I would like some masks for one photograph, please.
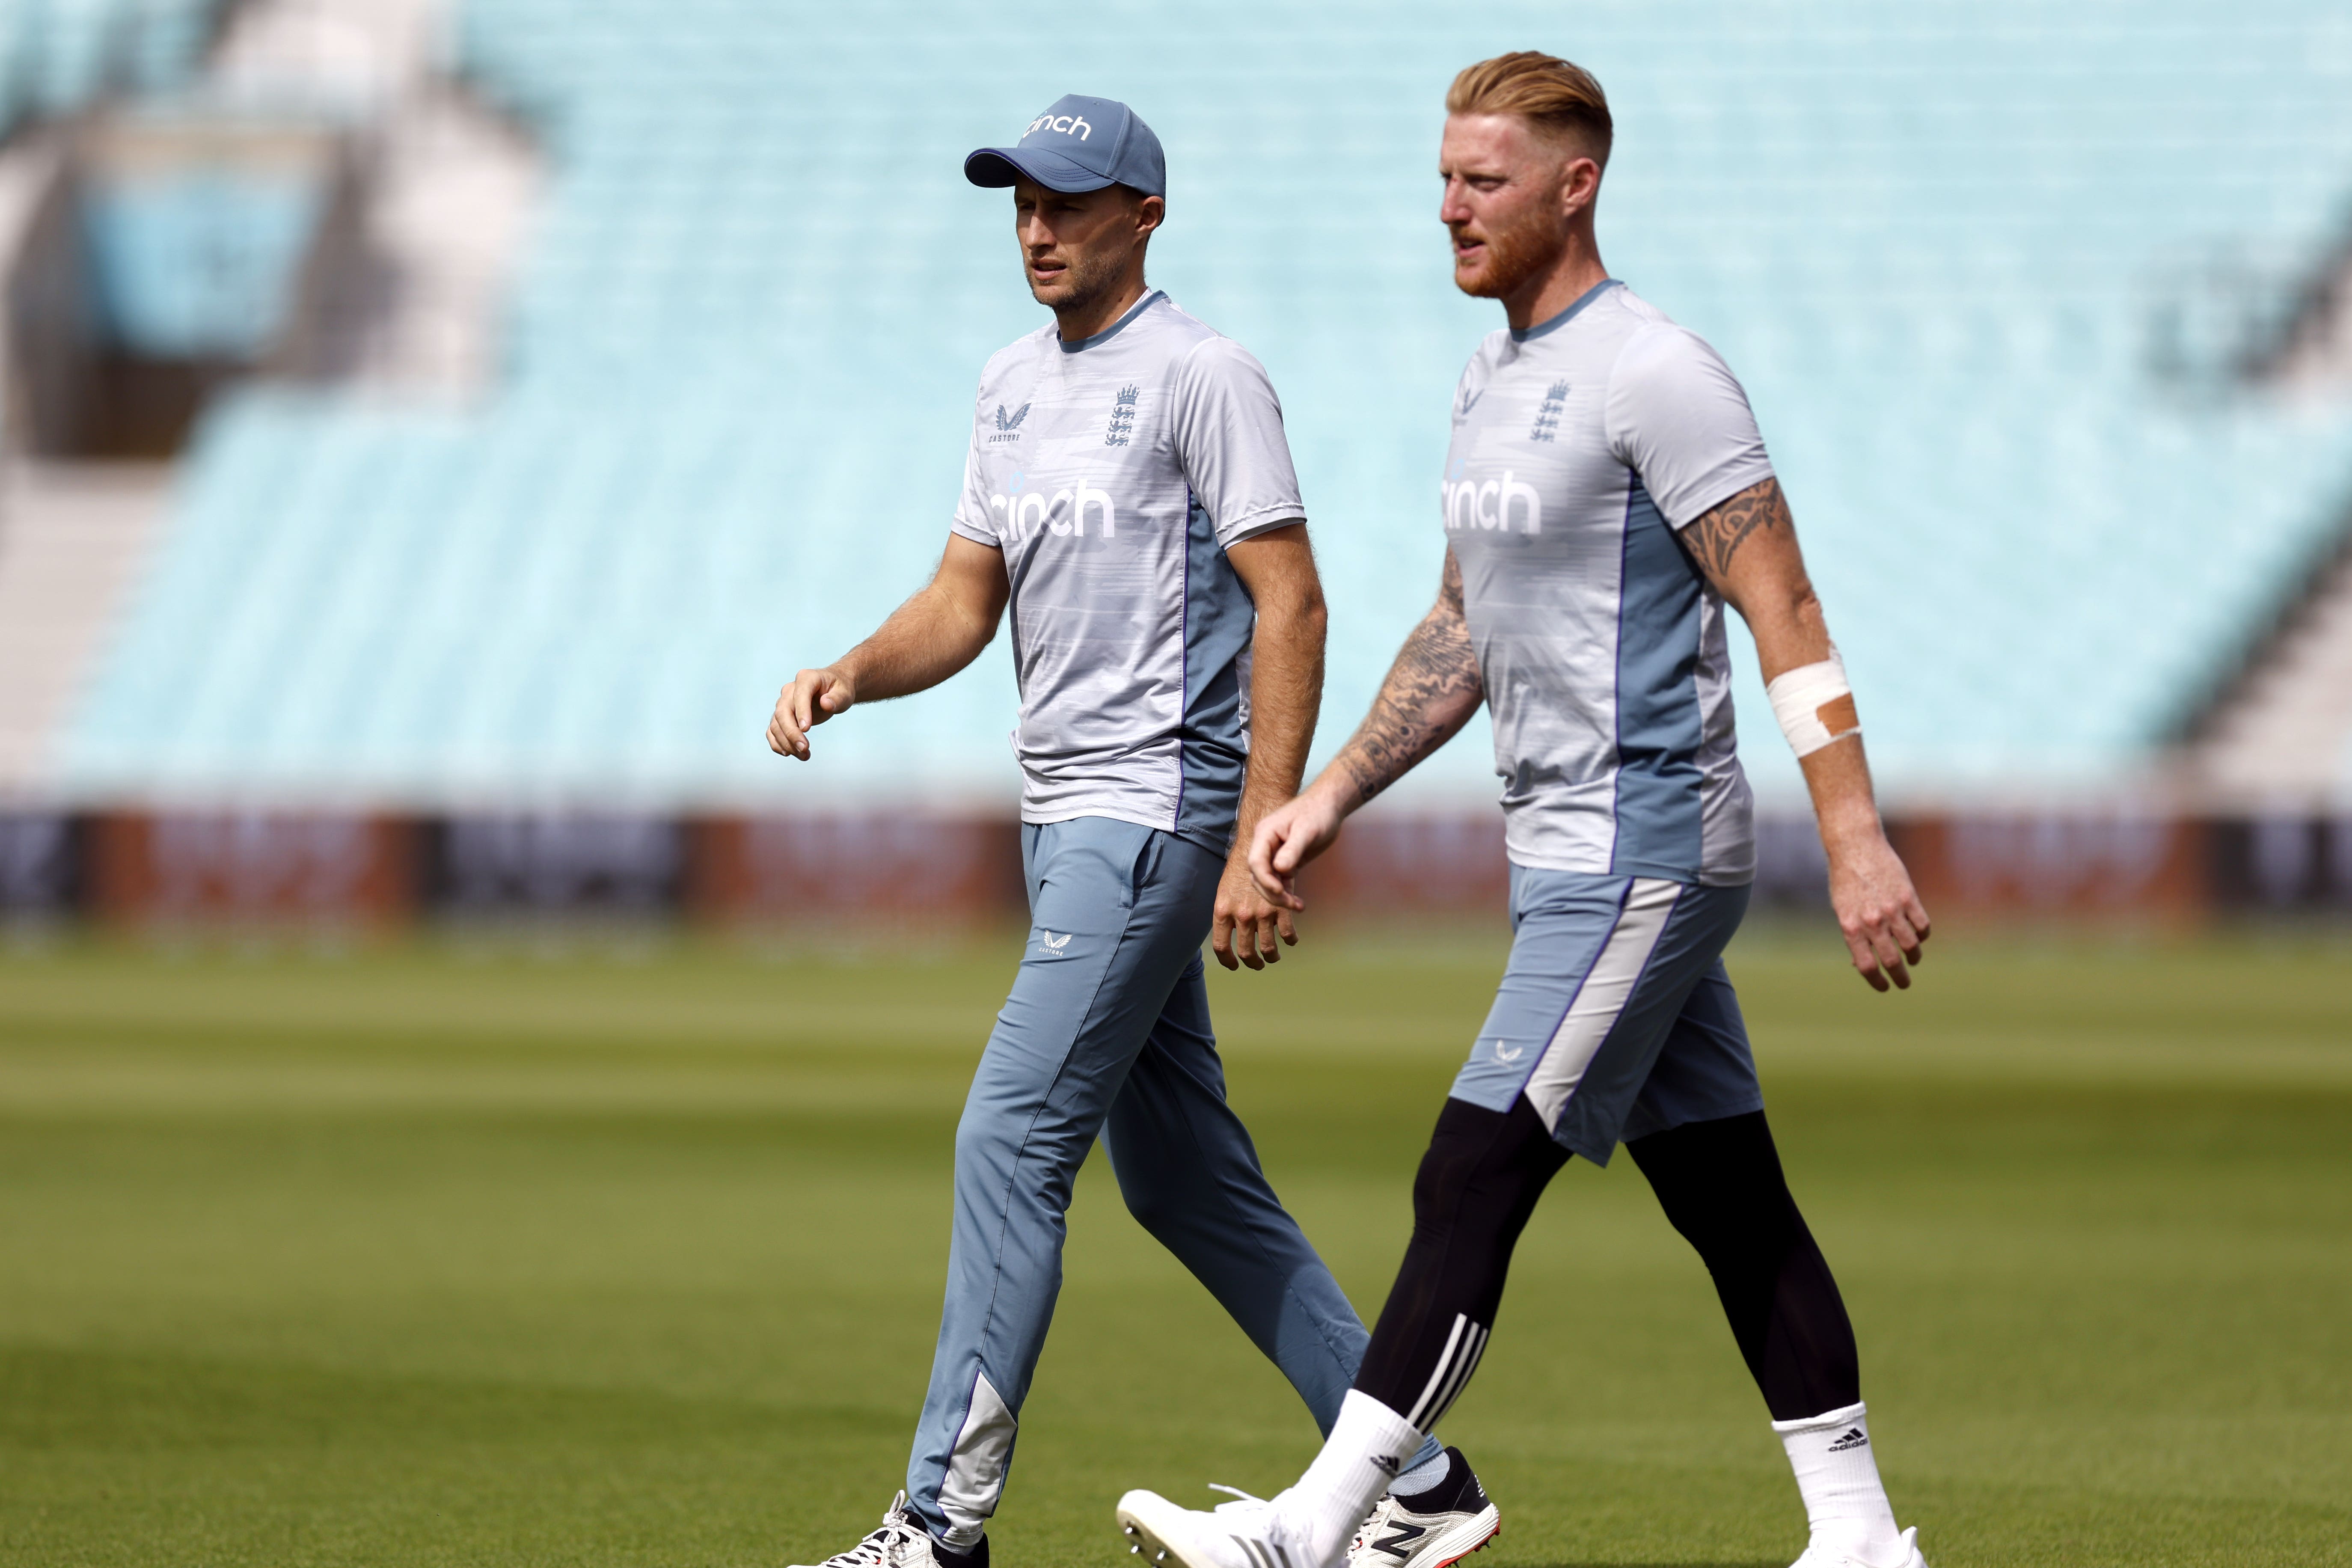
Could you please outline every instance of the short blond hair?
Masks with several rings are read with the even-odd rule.
[[[1601,86],[1587,70],[1569,61],[1536,51],[1515,51],[1474,64],[1458,73],[1446,94],[1446,109],[1450,114],[1482,113],[1510,115],[1521,119],[1539,132],[1574,142],[1605,168],[1613,138],[1613,123]]]

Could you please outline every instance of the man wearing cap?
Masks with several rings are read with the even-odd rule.
[[[1145,249],[1165,214],[1164,156],[1151,130],[1120,102],[1071,95],[1033,121],[1016,146],[974,151],[964,168],[974,185],[1011,189],[1027,284],[1056,319],[992,357],[979,383],[962,497],[934,581],[832,667],[801,671],[780,696],[768,733],[774,751],[807,760],[811,729],[861,701],[903,696],[943,681],[981,654],[1009,605],[1020,695],[1024,865],[1034,923],[1015,981],[977,1070],[957,1135],[955,1206],[943,1321],[904,1490],[877,1530],[826,1568],[964,1568],[986,1561],[985,1526],[1002,1496],[1026,1394],[1059,1288],[1066,1214],[1076,1172],[1099,1134],[1133,1215],[1192,1271],[1292,1383],[1327,1433],[1355,1375],[1369,1335],[1336,1282],[1271,1189],[1245,1130],[1226,1104],[1199,952],[1205,935],[1226,967],[1264,968],[1294,932],[1252,885],[1245,855],[1251,827],[1297,789],[1319,702],[1325,615],[1277,398],[1257,361],[1144,284]],[[1440,1568],[1495,1533],[1496,1514],[1460,1457],[1427,1443],[1402,1466],[1395,1488],[1439,1522],[1367,1558],[1383,1568]]]

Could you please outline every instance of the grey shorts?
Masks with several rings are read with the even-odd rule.
[[[1502,1113],[1524,1094],[1563,1146],[1601,1165],[1618,1143],[1683,1124],[1759,1110],[1764,1103],[1744,1025],[1721,955],[1748,905],[1748,887],[1710,887],[1663,879],[1563,872],[1511,866],[1513,943],[1510,960],[1486,1021],[1451,1090],[1452,1097]]]

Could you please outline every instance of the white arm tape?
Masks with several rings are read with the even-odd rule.
[[[1824,705],[1852,694],[1841,659],[1833,647],[1827,659],[1787,670],[1768,684],[1767,694],[1777,719],[1796,756],[1801,758],[1848,736],[1861,733],[1858,723],[1833,734],[1822,721],[1820,711]]]

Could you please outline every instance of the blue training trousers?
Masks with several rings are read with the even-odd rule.
[[[942,1326],[906,1483],[911,1508],[951,1550],[969,1551],[979,1540],[1002,1495],[1026,1394],[1059,1290],[1066,1212],[1076,1173],[1098,1133],[1104,1138],[1125,1200],[1137,1219],[1187,1266],[1292,1384],[1327,1434],[1360,1363],[1369,1335],[1338,1284],[1271,1189],[1247,1131],[1228,1106],[1209,1017],[1201,949],[1211,922],[1223,858],[1168,833],[1097,816],[1023,828],[1024,859],[1033,924],[1018,973],[978,1068],[957,1133],[954,1215]]]

